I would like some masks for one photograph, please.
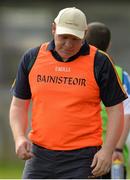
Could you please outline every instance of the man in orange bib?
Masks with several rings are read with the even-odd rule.
[[[86,16],[82,11],[74,7],[62,9],[52,24],[52,32],[54,39],[50,42],[44,43],[40,46],[27,51],[23,56],[19,65],[18,71],[14,85],[12,89],[13,93],[13,97],[10,109],[10,123],[15,142],[16,152],[19,158],[26,160],[25,166],[23,174],[23,178],[28,179],[86,179],[91,177],[95,178],[99,178],[104,174],[109,171],[111,163],[111,159],[113,151],[122,131],[123,108],[122,101],[128,98],[115,71],[112,61],[108,55],[87,44],[85,40],[85,35],[87,28]],[[100,113],[101,109],[100,104],[101,100],[105,105],[107,110],[109,121],[107,131],[106,143],[102,145],[102,122]],[[28,120],[28,111],[30,102],[32,102],[32,108],[31,129],[27,138],[26,135]]]

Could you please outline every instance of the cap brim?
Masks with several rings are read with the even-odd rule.
[[[63,34],[68,34],[73,35],[81,39],[85,38],[84,37],[85,31],[82,31],[74,29],[66,28],[67,27],[56,26],[56,34],[60,34],[58,35]]]

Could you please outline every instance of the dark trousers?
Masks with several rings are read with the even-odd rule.
[[[46,149],[36,145],[33,145],[33,152],[35,156],[32,158],[26,161],[25,166],[23,173],[23,179],[88,179],[92,174],[91,175],[92,168],[90,167],[94,156],[96,152],[101,148],[99,147],[90,147],[77,150],[63,151],[55,151]],[[100,179],[100,177],[96,177],[96,179]]]

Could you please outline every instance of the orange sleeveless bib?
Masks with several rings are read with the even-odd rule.
[[[57,150],[68,150],[77,149],[89,146],[97,146],[102,144],[101,136],[102,132],[101,124],[100,109],[100,105],[99,88],[95,80],[94,75],[94,59],[96,51],[96,48],[90,46],[90,55],[81,56],[73,61],[67,63],[56,61],[51,52],[47,50],[47,44],[43,44],[40,50],[36,60],[29,74],[29,80],[31,89],[32,97],[32,129],[29,134],[29,138],[35,143],[48,149]]]

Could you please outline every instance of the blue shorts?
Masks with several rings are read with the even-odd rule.
[[[26,161],[25,166],[23,173],[23,179],[88,179],[92,174],[91,175],[92,170],[91,165],[93,158],[95,154],[101,147],[89,147],[81,149],[75,150],[65,151],[49,150],[39,146],[33,144],[33,149],[34,157]],[[96,179],[100,179],[100,177],[96,177]]]

